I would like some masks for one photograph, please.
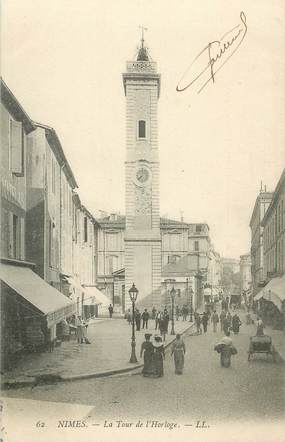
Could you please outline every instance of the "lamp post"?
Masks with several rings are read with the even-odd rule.
[[[136,288],[134,282],[133,284],[129,291],[129,295],[132,303],[132,331],[131,348],[131,352],[130,363],[136,363],[138,362],[136,356],[135,349],[136,345],[135,336],[135,304],[138,294],[138,289]]]
[[[190,315],[189,322],[193,322],[193,292],[194,294],[192,287],[190,290]]]
[[[170,292],[172,304],[172,314],[171,318],[172,324],[171,333],[169,334],[174,335],[175,335],[174,326],[174,299],[176,294],[176,290],[175,290],[174,286],[173,286]]]
[[[198,308],[201,304],[201,281],[202,277],[200,269],[195,275],[195,276],[197,283],[197,292]]]

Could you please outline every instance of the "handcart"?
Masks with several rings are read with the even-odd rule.
[[[253,356],[253,354],[258,353],[263,353],[269,355],[271,355],[274,362],[276,362],[276,352],[272,343],[272,339],[270,336],[266,335],[262,335],[260,336],[254,336],[250,337],[250,343],[248,353],[248,362]]]

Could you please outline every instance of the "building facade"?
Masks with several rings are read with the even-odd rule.
[[[18,354],[24,350],[38,348],[44,348],[46,344],[56,338],[56,326],[63,319],[73,314],[74,308],[72,302],[38,276],[42,272],[40,254],[44,254],[44,242],[39,231],[34,232],[34,236],[30,234],[35,222],[44,217],[39,207],[44,209],[41,199],[41,192],[34,192],[30,193],[31,185],[38,181],[37,171],[31,180],[31,149],[40,154],[40,145],[38,147],[37,126],[29,117],[5,83],[1,81],[1,167],[0,171],[1,187],[1,248],[0,271],[1,297],[1,365],[2,369],[9,368]],[[35,261],[29,262],[31,255],[31,249],[37,241],[38,252],[34,254]],[[31,220],[30,214],[31,201],[36,209]],[[34,164],[39,163],[41,159],[35,155],[32,159]],[[30,143],[31,138],[34,142]]]
[[[261,224],[267,209],[269,206],[272,199],[272,193],[261,190],[256,200],[250,222],[251,236],[251,264],[252,282],[253,296],[257,293],[261,284],[263,284],[266,279],[266,275],[264,271],[263,252],[263,228]]]
[[[270,325],[277,329],[285,329],[285,215],[284,211],[285,199],[285,168],[272,195],[271,201],[267,209],[261,222],[261,226],[263,229],[263,248],[264,282],[254,298],[255,303],[255,307],[265,323]]]
[[[26,195],[27,167],[25,155],[27,149],[28,135],[35,130],[34,124],[16,99],[5,83],[1,81],[1,159],[0,163],[1,189],[1,256],[6,258],[22,260],[26,259],[25,243],[26,221]]]
[[[283,172],[272,196],[271,202],[264,216],[261,224],[264,230],[263,234],[264,240],[264,273],[266,278],[270,279],[275,275],[283,275],[285,272],[285,197],[285,169]]]
[[[159,257],[161,261],[161,288],[157,293],[158,301],[152,300],[144,305],[156,305],[160,307],[165,302],[166,280],[175,279],[175,287],[181,295],[179,303],[190,299],[190,289],[192,288],[195,294],[199,286],[199,302],[196,294],[196,305],[203,303],[203,285],[208,284],[215,294],[219,289],[221,277],[221,262],[220,255],[215,251],[211,242],[209,226],[204,223],[191,223],[165,218],[160,218],[161,253]],[[97,285],[109,298],[118,312],[125,312],[127,305],[125,301],[127,296],[125,280],[125,216],[113,213],[97,219],[98,225],[97,242],[98,246],[97,263]],[[199,271],[199,278],[195,277]],[[139,285],[134,281],[139,289]]]
[[[73,243],[72,239],[73,221],[73,210],[72,191],[78,187],[70,167],[65,156],[58,136],[53,128],[37,123],[35,131],[29,136],[27,154],[27,221],[29,226],[26,237],[27,259],[37,264],[37,273],[50,284],[62,292],[66,294],[65,276],[70,276],[72,272]]]
[[[247,292],[251,290],[252,286],[251,265],[251,256],[250,254],[240,255],[240,286],[241,292]]]

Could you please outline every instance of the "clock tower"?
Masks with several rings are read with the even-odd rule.
[[[154,292],[161,286],[161,245],[159,199],[159,165],[157,115],[157,108],[160,91],[160,76],[157,72],[156,62],[152,61],[144,44],[144,39],[142,35],[140,48],[134,61],[128,61],[126,65],[126,71],[123,75],[123,81],[126,100],[126,138],[125,187],[126,215],[125,246],[125,273],[126,309],[130,303],[128,292],[134,282],[139,291],[138,302],[142,305],[150,306],[158,303]]]

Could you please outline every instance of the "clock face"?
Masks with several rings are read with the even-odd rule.
[[[141,167],[137,170],[136,174],[136,178],[139,183],[143,184],[147,182],[149,178],[149,174],[150,176],[148,169]]]

